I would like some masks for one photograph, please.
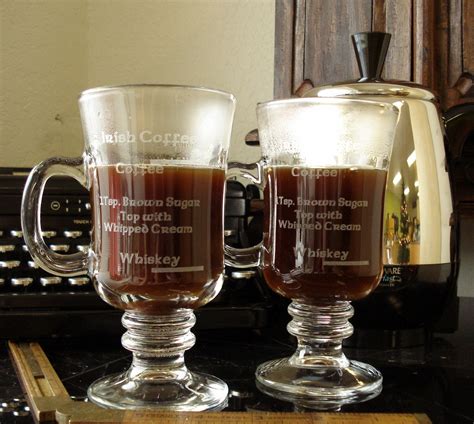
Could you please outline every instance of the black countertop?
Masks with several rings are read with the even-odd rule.
[[[362,349],[346,348],[345,353],[349,358],[362,360],[376,366],[384,376],[383,391],[378,397],[367,402],[344,407],[342,411],[418,413],[426,413],[434,423],[474,423],[474,299],[461,299],[459,329],[454,334],[435,334],[431,341],[425,345],[399,349]],[[230,330],[226,331],[196,331],[197,343],[186,355],[186,361],[189,368],[214,374],[228,383],[231,395],[227,410],[236,411],[260,410],[265,411],[295,411],[294,405],[273,399],[259,392],[255,387],[253,374],[257,365],[266,360],[291,354],[294,348],[292,340],[283,332]],[[126,369],[130,362],[130,354],[121,347],[119,337],[108,339],[71,339],[39,340],[43,348],[69,393],[80,400],[84,399],[88,385],[101,376]],[[0,350],[0,423],[32,423],[33,419],[28,413],[23,394],[10,361],[5,342]]]

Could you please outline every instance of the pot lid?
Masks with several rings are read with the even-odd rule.
[[[363,32],[352,35],[353,44],[361,77],[358,81],[352,81],[316,87],[305,93],[303,97],[317,97],[368,96],[383,96],[408,98],[432,101],[436,101],[436,97],[431,91],[420,85],[412,82],[393,80],[383,80],[381,76],[391,36],[390,34],[379,32]]]

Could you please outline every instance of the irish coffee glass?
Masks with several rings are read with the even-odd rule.
[[[114,307],[125,311],[122,322],[127,331],[122,338],[122,345],[133,354],[132,366],[126,372],[101,378],[89,387],[88,396],[93,402],[106,407],[124,409],[163,409],[197,411],[223,408],[226,403],[228,388],[224,382],[213,376],[192,372],[185,365],[184,352],[195,344],[195,337],[190,331],[195,323],[194,309],[203,306],[215,297],[221,288],[223,280],[223,209],[227,156],[235,104],[232,94],[206,88],[157,85],[133,85],[92,89],[81,94],[79,101],[86,148],[82,157],[76,159],[54,158],[44,161],[32,170],[25,188],[22,209],[22,223],[26,243],[33,258],[44,269],[61,277],[89,273],[101,298]],[[39,214],[43,189],[47,179],[54,175],[69,175],[90,190],[93,227],[91,245],[88,251],[63,256],[51,251],[42,238]]]

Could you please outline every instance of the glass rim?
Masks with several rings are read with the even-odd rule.
[[[297,97],[295,98],[289,98],[272,100],[258,103],[257,106],[257,112],[261,110],[277,107],[295,104],[297,105],[312,104],[330,105],[356,104],[365,104],[380,107],[394,112],[398,114],[403,103],[403,100],[399,100],[391,102],[387,101],[380,101],[374,100],[334,97]]]
[[[235,103],[236,99],[232,93],[217,89],[201,86],[170,84],[139,83],[134,84],[130,84],[102,86],[95,87],[87,89],[81,92],[78,97],[78,102],[89,96],[99,94],[116,91],[118,92],[138,88],[145,88],[182,89],[193,91],[200,91],[218,94],[228,98],[230,100]]]

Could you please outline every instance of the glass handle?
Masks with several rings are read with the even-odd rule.
[[[42,236],[41,221],[40,217],[42,198],[45,185],[48,179],[53,176],[70,176],[86,188],[86,178],[83,169],[84,162],[83,158],[50,158],[37,165],[30,173],[24,189],[21,210],[21,221],[24,240],[32,257],[36,263],[48,272],[60,276],[74,276],[86,273],[88,269],[88,250],[72,254],[65,255],[56,253],[47,246]]]
[[[255,267],[260,264],[260,252],[262,243],[257,244],[257,245],[246,248],[234,248],[224,243],[225,263],[227,265],[236,268],[246,268]],[[228,179],[238,176],[249,180],[261,189],[263,186],[263,168],[264,162],[262,160],[258,162],[250,164],[245,164],[237,162],[228,162],[227,179]],[[257,172],[254,176],[250,171]]]

